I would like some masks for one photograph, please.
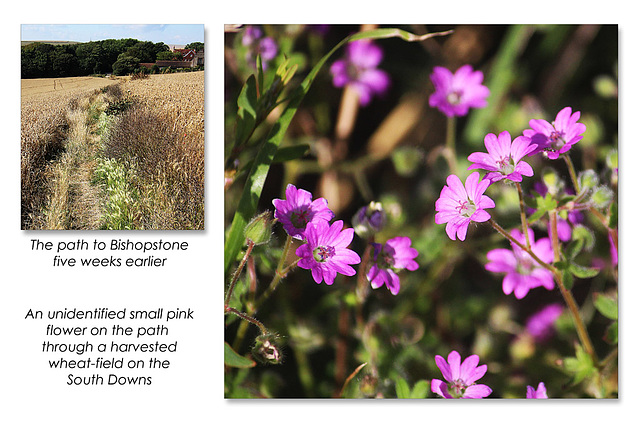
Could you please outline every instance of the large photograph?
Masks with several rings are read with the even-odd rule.
[[[618,29],[617,25],[230,25],[225,26],[224,338],[224,392],[226,398],[533,398],[618,398]]]

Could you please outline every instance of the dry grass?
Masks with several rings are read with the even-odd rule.
[[[22,81],[22,229],[100,229],[101,199],[92,180],[96,166],[97,152],[122,161],[139,197],[141,215],[136,214],[132,228],[159,229],[204,229],[204,72],[152,75],[149,79],[128,79],[112,80],[96,78],[38,79]],[[88,125],[96,121],[108,102],[134,100],[132,108],[118,113],[116,120],[110,120],[100,151],[99,142]],[[111,84],[103,91],[97,90]]]
[[[117,83],[111,80],[89,77],[78,78],[22,80],[21,117],[21,229],[36,229],[49,228],[51,219],[46,219],[51,205],[56,206],[61,200],[52,198],[52,189],[63,192],[66,184],[59,179],[55,180],[61,170],[52,168],[53,162],[58,159],[65,149],[70,125],[68,114],[68,108],[78,105],[98,88]]]
[[[122,85],[123,93],[136,100],[134,107],[121,114],[113,124],[105,141],[105,155],[135,165],[135,171],[139,178],[138,185],[143,211],[140,228],[151,229],[204,229],[204,72],[195,72],[162,75],[151,75],[149,79],[131,80]]]

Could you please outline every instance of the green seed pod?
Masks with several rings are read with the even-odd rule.
[[[270,211],[266,211],[252,219],[246,227],[244,233],[246,239],[252,241],[256,246],[265,244],[269,242],[272,234],[272,217]]]

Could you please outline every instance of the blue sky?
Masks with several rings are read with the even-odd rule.
[[[43,41],[71,41],[84,42],[111,39],[134,38],[142,41],[161,42],[168,44],[184,45],[193,42],[204,42],[204,24],[169,24],[163,25],[143,24],[139,25],[125,24],[120,25],[100,24],[21,24],[21,40],[26,41],[38,40]]]

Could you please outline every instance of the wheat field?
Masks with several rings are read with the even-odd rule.
[[[79,189],[87,188],[86,178],[101,156],[114,157],[131,169],[140,198],[137,202],[140,213],[129,227],[147,229],[204,229],[204,72],[153,75],[143,79],[84,77],[22,80],[21,133],[22,229],[66,228],[70,224],[75,228],[73,221],[51,225],[52,209],[73,212],[85,209],[81,201],[87,198]],[[112,129],[98,143],[101,148],[94,150],[96,159],[69,159],[73,152],[88,152],[78,149],[78,145],[93,145],[92,136],[96,129],[81,130],[87,136],[84,142],[73,136],[78,133],[74,128],[81,124],[90,126],[90,115],[106,111],[110,104],[124,101],[134,106],[111,122]],[[61,169],[72,178],[78,175],[73,168],[86,170],[83,184],[61,185],[62,179],[71,179],[60,174]],[[117,93],[117,98],[105,95],[106,85],[119,90],[107,92]],[[75,166],[60,169],[61,161]],[[67,194],[58,195],[60,188],[67,188]],[[127,158],[117,158],[118,153],[127,153]],[[87,120],[77,119],[79,111]]]

